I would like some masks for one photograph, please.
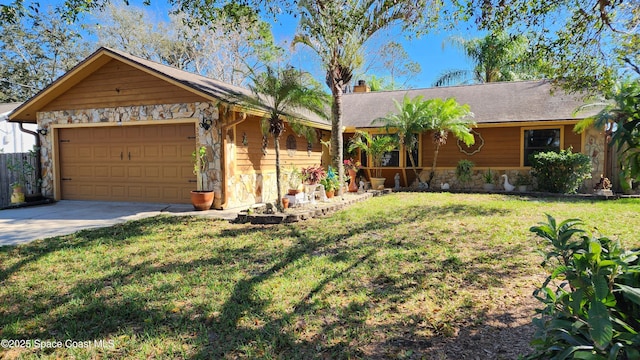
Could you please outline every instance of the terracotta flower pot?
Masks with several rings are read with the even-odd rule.
[[[348,173],[350,180],[348,190],[350,192],[357,192],[358,190],[358,184],[356,184],[356,176],[357,172],[353,169],[348,169]]]
[[[324,192],[326,193],[326,197],[329,198],[330,198],[334,197],[335,193],[335,191],[333,190],[329,191]]]
[[[211,209],[214,199],[214,191],[191,191],[191,201],[194,209],[200,211],[207,210]]]
[[[290,202],[289,198],[285,197],[283,197],[282,200],[283,209],[288,209],[289,207]]]

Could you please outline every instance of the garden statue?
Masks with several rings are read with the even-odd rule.
[[[395,183],[395,190],[399,190],[400,188],[400,174],[398,173],[396,173],[394,177]]]
[[[600,180],[594,187],[594,192],[597,194],[595,195],[613,196],[613,193],[611,189],[611,183],[609,179],[605,177],[604,177],[602,173],[601,176]]]

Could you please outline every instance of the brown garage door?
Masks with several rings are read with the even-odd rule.
[[[141,202],[190,203],[189,191],[195,189],[195,183],[191,155],[195,148],[195,126],[191,124],[173,124],[165,125],[71,128],[58,129],[61,190],[61,199],[78,200],[130,201]]]

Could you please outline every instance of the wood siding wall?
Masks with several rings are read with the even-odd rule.
[[[184,103],[203,101],[203,98],[177,86],[172,85],[161,79],[146,73],[131,66],[115,60],[112,60],[70,89],[45,106],[41,111],[48,111],[72,109],[85,109],[126,106]]]
[[[564,125],[564,145],[565,149],[572,147],[574,152],[582,152],[582,135],[577,133],[573,132],[574,125]]]
[[[484,142],[480,151],[472,155],[468,155],[460,151],[457,139],[450,133],[446,144],[440,147],[437,162],[437,168],[455,168],[459,160],[466,159],[473,161],[476,167],[509,168],[517,168],[521,166],[523,128],[532,126],[539,127],[539,123],[533,124],[529,123],[527,126],[478,128],[474,129],[482,138]],[[432,132],[422,133],[420,152],[421,165],[417,164],[419,168],[431,168],[435,149]],[[574,152],[582,152],[582,135],[573,132],[573,125],[550,125],[549,128],[563,128],[564,138],[564,148],[573,147]],[[467,149],[461,142],[463,149],[470,153],[478,148],[481,143],[480,137],[476,135],[476,144]],[[353,134],[349,133],[344,136],[345,149]],[[410,164],[407,158],[407,177],[415,178],[413,174],[409,175]],[[389,171],[398,171],[398,168],[390,168]]]
[[[437,167],[455,167],[459,160],[466,159],[473,161],[476,167],[519,167],[521,154],[520,144],[521,140],[521,129],[518,127],[510,127],[506,128],[482,128],[473,130],[481,135],[484,140],[484,144],[479,152],[473,155],[466,155],[459,150],[457,139],[450,133],[446,144],[440,147],[437,163]],[[430,167],[432,163],[434,151],[433,136],[431,132],[422,135],[422,158],[424,167]],[[470,148],[475,150],[479,145],[479,143]],[[480,138],[476,135],[476,142]]]
[[[268,142],[267,153],[265,156],[262,151],[262,137],[260,127],[260,118],[251,115],[247,120],[237,125],[235,131],[236,161],[236,174],[248,174],[269,171],[275,171],[275,150],[272,136],[268,136]],[[318,140],[313,145],[311,155],[307,150],[307,140],[302,136],[296,135],[287,123],[284,134],[280,137],[280,158],[282,170],[285,170],[293,164],[298,168],[321,164],[322,146]],[[289,135],[294,135],[296,142],[296,151],[291,151],[287,149],[287,139]],[[246,139],[246,145],[243,144],[243,139]]]

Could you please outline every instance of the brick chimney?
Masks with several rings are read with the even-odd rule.
[[[367,85],[365,80],[358,80],[358,84],[353,87],[353,92],[356,93],[363,93],[370,92],[370,88]]]

